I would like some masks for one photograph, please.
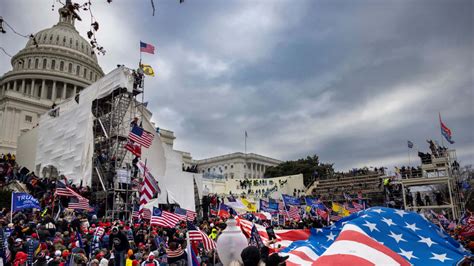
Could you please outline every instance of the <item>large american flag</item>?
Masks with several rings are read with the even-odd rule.
[[[167,227],[171,228],[176,226],[176,224],[183,220],[181,216],[178,215],[167,211],[163,211],[159,208],[153,207],[153,212],[151,216],[151,220],[150,221],[151,225],[155,225],[163,227]]]
[[[196,212],[181,208],[179,208],[179,207],[175,209],[174,213],[181,216],[189,221],[193,221],[196,217],[197,216]]]
[[[76,192],[71,188],[63,183],[63,182],[58,180],[56,183],[56,187],[55,194],[57,196],[71,197],[68,207],[69,208],[73,209],[90,210],[92,209],[89,204],[89,200],[82,196]]]
[[[414,212],[380,207],[374,207],[343,218],[331,226],[323,228],[317,228],[312,231],[311,236],[302,241],[296,241],[279,252],[290,256],[286,265],[397,265],[456,265],[467,256],[473,256],[441,228],[430,222],[424,217]]]
[[[63,182],[58,180],[56,183],[56,187],[55,194],[57,196],[74,197],[86,199],[71,188],[63,183]]]
[[[190,222],[187,223],[188,231],[188,237],[190,241],[197,241],[202,242],[205,249],[209,251],[210,250],[216,249],[216,245],[215,241],[209,238],[206,234],[201,231],[195,226]]]
[[[154,134],[145,130],[144,129],[137,126],[134,126],[130,132],[129,135],[129,139],[133,141],[137,144],[144,146],[145,148],[149,148],[151,145],[154,138]]]

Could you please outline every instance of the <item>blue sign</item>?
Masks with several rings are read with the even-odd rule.
[[[17,211],[25,209],[33,209],[31,208],[41,209],[41,207],[39,201],[31,195],[27,193],[19,193],[13,192],[12,195],[12,211]]]
[[[271,213],[271,214],[279,212],[278,211],[278,203],[274,202],[270,202],[260,199],[260,210],[263,211]]]

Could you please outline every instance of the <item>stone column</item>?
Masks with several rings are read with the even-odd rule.
[[[47,98],[46,97],[47,89],[45,85],[45,81],[43,78],[42,83],[42,85],[40,98],[43,99]]]
[[[64,83],[62,94],[62,99],[66,99],[66,94],[67,96],[66,92],[67,94],[67,83]]]
[[[35,91],[35,81],[36,80],[32,79],[31,86],[30,95],[34,95],[35,94],[34,89]]]
[[[13,90],[16,91],[17,89],[17,80],[14,80],[13,86]]]
[[[74,92],[73,96],[74,98],[76,94],[77,96],[77,85],[74,85]]]
[[[53,81],[52,96],[52,101],[54,102],[56,99],[56,81]]]
[[[10,82],[7,82],[7,86],[6,89],[9,90],[10,90]]]
[[[25,81],[23,78],[22,83],[20,90],[21,93],[25,93]]]

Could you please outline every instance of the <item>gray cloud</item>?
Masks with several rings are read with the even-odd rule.
[[[437,116],[440,111],[446,123],[453,130],[459,157],[463,163],[474,163],[473,62],[472,58],[473,36],[472,1],[368,1],[187,1],[181,5],[174,1],[156,1],[157,13],[153,18],[148,4],[131,1],[114,1],[110,5],[100,2],[94,3],[94,13],[102,25],[98,37],[109,53],[99,60],[106,73],[118,63],[134,66],[138,59],[138,43],[140,39],[157,45],[157,55],[143,55],[143,61],[154,66],[158,77],[146,79],[146,96],[158,126],[176,131],[176,149],[190,151],[196,159],[243,150],[243,131],[249,131],[248,150],[281,159],[294,159],[314,153],[319,154],[323,161],[335,162],[337,169],[347,169],[352,167],[403,164],[408,162],[406,139],[414,141],[422,150],[426,150],[425,140],[432,137],[441,141]],[[48,0],[37,3],[22,1],[2,1],[1,14],[24,32],[35,32],[56,22],[56,13],[51,12]],[[1,36],[2,45],[13,53],[22,48],[24,41],[9,34]],[[36,8],[29,21],[19,15],[27,8]],[[9,70],[7,57],[1,56],[0,73]],[[86,22],[79,24],[80,31],[85,34]],[[417,157],[413,151],[411,162]]]

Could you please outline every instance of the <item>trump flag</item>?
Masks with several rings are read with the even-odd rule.
[[[31,195],[27,193],[21,193],[13,192],[12,195],[12,203],[11,201],[12,206],[12,210],[13,212],[25,209],[33,209],[31,208],[41,209],[41,207],[39,201]]]

